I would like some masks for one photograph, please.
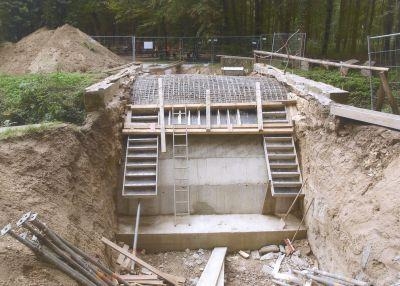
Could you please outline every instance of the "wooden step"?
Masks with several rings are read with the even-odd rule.
[[[271,168],[285,169],[288,168],[297,168],[297,164],[295,163],[277,163],[279,162],[274,163],[270,162],[269,164]]]
[[[128,154],[127,158],[130,159],[144,159],[157,158],[157,154],[156,153],[152,154],[144,153],[138,154],[132,153],[134,154]]]
[[[127,171],[126,173],[126,177],[145,177],[156,176],[156,171],[154,170],[139,170],[135,171]]]
[[[298,172],[276,172],[272,171],[271,174],[273,178],[286,178],[299,177],[300,175],[300,173]]]
[[[298,181],[294,182],[279,182],[273,181],[274,188],[278,187],[281,188],[295,188],[300,187],[302,186],[302,182]]]
[[[133,163],[127,163],[126,166],[128,168],[150,168],[150,167],[154,168],[156,167],[156,163],[154,162],[137,162]]]
[[[265,137],[265,141],[266,143],[271,142],[284,142],[288,141],[292,142],[292,137]]]
[[[286,145],[267,145],[267,151],[277,151],[281,150],[282,151],[289,150],[293,150],[294,148],[294,146],[292,145],[288,145],[284,144]]]
[[[287,160],[292,159],[290,160],[295,160],[296,156],[296,154],[290,153],[285,154],[283,153],[278,154],[274,153],[268,155],[269,160]]]
[[[136,181],[134,182],[125,182],[124,186],[127,187],[132,187],[136,188],[141,187],[154,187],[156,186],[156,182],[154,181]]]
[[[135,146],[130,146],[129,145],[128,150],[152,150],[157,149],[157,145],[136,145],[138,146],[133,145]]]
[[[140,138],[132,138],[128,139],[130,143],[131,142],[137,143],[140,142],[157,142],[158,137],[142,137]]]

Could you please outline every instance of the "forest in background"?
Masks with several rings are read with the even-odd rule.
[[[306,56],[325,57],[336,59],[365,58],[367,49],[367,36],[400,32],[400,0],[394,0],[199,0],[1,0],[0,5],[0,41],[16,41],[43,26],[54,28],[68,23],[91,35],[111,35],[162,36],[197,36],[201,37],[216,36],[237,36],[271,34],[275,32],[293,32],[298,30],[307,34]]]

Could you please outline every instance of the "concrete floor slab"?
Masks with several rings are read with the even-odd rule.
[[[220,246],[227,246],[230,251],[242,249],[257,249],[267,244],[277,243],[282,243],[283,239],[292,237],[298,227],[299,220],[292,216],[288,218],[285,229],[281,229],[280,218],[276,216],[269,216],[258,214],[234,214],[230,215],[194,215],[177,219],[178,224],[174,226],[174,216],[150,216],[142,217],[140,222],[138,248],[150,251],[165,251],[203,248],[208,249]],[[135,217],[119,217],[119,227],[117,235],[117,240],[130,244],[132,243]],[[302,225],[296,239],[306,238],[306,229]]]

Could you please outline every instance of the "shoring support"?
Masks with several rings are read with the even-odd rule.
[[[140,199],[138,199],[137,208],[136,220],[135,224],[135,228],[133,245],[132,254],[136,256],[137,247],[138,235],[140,219],[141,209],[141,203]],[[132,260],[131,266],[131,270],[133,271],[135,266],[135,261]]]

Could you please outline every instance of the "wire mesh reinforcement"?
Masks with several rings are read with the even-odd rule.
[[[210,90],[210,98],[212,103],[229,103],[252,102],[256,101],[255,86],[256,82],[260,82],[261,90],[261,96],[263,101],[278,101],[287,99],[287,92],[284,86],[275,79],[271,78],[261,77],[225,76],[197,75],[187,74],[178,74],[174,75],[169,75],[155,76],[151,75],[139,77],[135,82],[133,88],[132,102],[139,105],[150,104],[158,104],[158,79],[160,76],[163,80],[164,104],[186,104],[205,103],[206,99],[206,90]]]
[[[398,103],[400,102],[400,33],[394,33],[396,34],[380,35],[381,36],[368,37],[368,55],[370,63],[375,65],[389,68],[388,79],[391,90]],[[370,86],[371,98],[371,106],[373,110],[376,106],[377,96],[371,82]]]

